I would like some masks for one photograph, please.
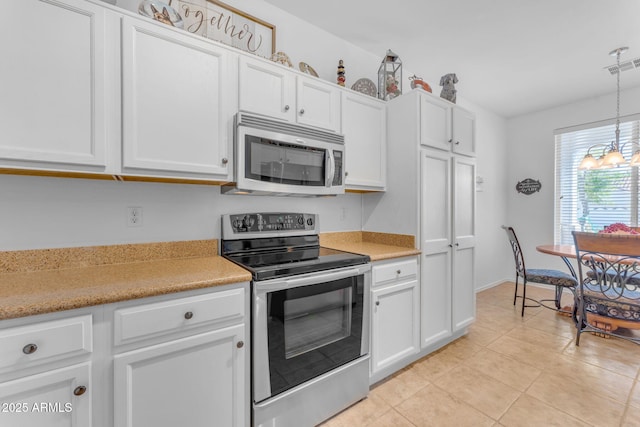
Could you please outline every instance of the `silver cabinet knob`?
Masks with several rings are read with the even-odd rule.
[[[303,115],[305,112],[304,108],[303,110],[302,108],[299,113],[301,114],[299,115]]]
[[[29,355],[34,353],[37,351],[38,347],[36,344],[31,343],[24,346],[22,350],[24,354],[25,354]]]
[[[242,341],[240,341],[236,344],[237,348],[243,348],[244,344],[244,342]]]
[[[285,105],[284,108],[285,111],[289,111],[290,107],[289,105]]]
[[[453,141],[452,137],[451,139],[448,140],[448,143],[452,143]]]
[[[84,386],[79,386],[74,389],[73,393],[75,396],[79,396],[83,395],[86,391],[86,387]]]
[[[222,158],[222,164],[226,164],[225,165],[229,162],[228,158]]]
[[[376,303],[376,306],[378,306],[380,305],[380,301],[376,301],[375,305]]]
[[[193,312],[189,311],[184,314],[184,318],[188,320],[193,318]]]
[[[455,145],[459,145],[460,143],[460,141],[456,141],[455,144]]]

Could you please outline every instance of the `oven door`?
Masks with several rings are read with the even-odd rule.
[[[344,145],[307,138],[302,138],[267,130],[251,128],[246,126],[238,126],[236,146],[236,181],[239,190],[268,193],[311,195],[331,195],[344,193]]]
[[[254,283],[253,312],[253,377],[254,403],[259,402],[283,392],[369,353],[369,310],[370,264],[356,266]]]

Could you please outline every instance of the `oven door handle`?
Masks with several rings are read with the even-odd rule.
[[[311,275],[306,277],[292,278],[281,280],[277,280],[270,283],[260,283],[259,288],[261,292],[270,292],[298,287],[337,280],[362,274],[370,268],[370,264],[365,264],[357,268],[350,268],[350,269]]]

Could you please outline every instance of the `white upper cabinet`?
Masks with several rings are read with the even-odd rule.
[[[104,172],[107,166],[107,151],[108,133],[106,92],[113,90],[108,79],[105,59],[108,43],[118,43],[106,34],[105,17],[107,12],[101,6],[80,0],[50,1],[28,0],[6,0],[2,3],[4,11],[0,15],[0,37],[2,41],[3,64],[0,68],[0,127],[2,134],[0,141],[0,167],[80,171]]]
[[[384,102],[369,96],[349,91],[342,91],[342,133],[345,137],[346,154],[345,158],[346,166],[346,177],[345,184],[348,189],[361,190],[384,190],[386,186],[386,107]]]
[[[297,76],[297,122],[305,125],[312,126],[338,132],[340,128],[340,91],[335,84],[328,83],[313,77]]]
[[[295,76],[289,71],[282,67],[244,56],[240,56],[239,63],[239,105],[241,110],[257,113],[292,122],[295,121]]]
[[[425,93],[420,98],[420,113],[421,127],[420,140],[422,145],[452,152],[468,156],[475,156],[476,147],[475,136],[475,114],[433,95]]]
[[[452,111],[452,148],[455,153],[474,157],[476,153],[475,126],[475,114],[459,107],[454,107]]]
[[[260,59],[242,55],[239,61],[239,106],[240,110],[246,111],[288,121],[294,123],[302,124],[336,132],[340,129],[340,90],[336,86],[313,77],[307,77],[300,75],[279,65]]]
[[[447,151],[451,149],[451,136],[452,132],[451,123],[451,103],[436,97],[426,95],[420,97],[420,109],[421,135],[420,133],[421,144]]]
[[[123,155],[123,173],[128,174],[204,178],[227,180],[230,176],[233,127],[233,115],[237,109],[235,94],[236,80],[236,55],[230,51],[211,43],[157,24],[124,16],[122,23],[122,53]]]

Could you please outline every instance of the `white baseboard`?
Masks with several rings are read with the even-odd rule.
[[[513,284],[513,280],[507,279],[503,279],[487,284],[475,289],[476,294],[477,293],[491,288],[502,284],[506,282],[512,282]]]

